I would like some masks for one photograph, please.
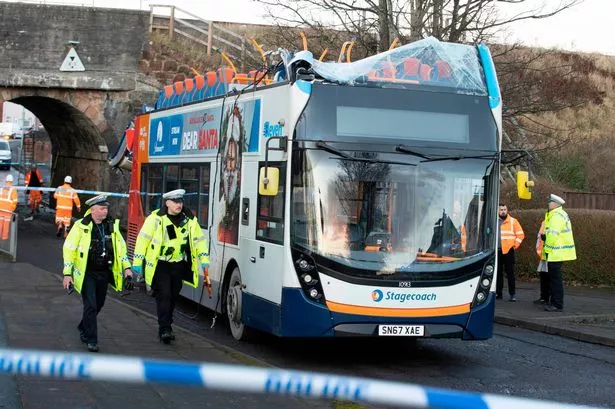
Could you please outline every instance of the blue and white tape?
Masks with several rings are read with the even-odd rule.
[[[157,384],[162,383],[183,386],[196,386],[208,389],[249,393],[260,393],[324,399],[333,399],[416,408],[467,409],[578,409],[590,407],[527,399],[433,388],[416,385],[318,373],[231,365],[155,360],[107,355],[99,355],[31,350],[0,349],[0,373],[61,378],[70,380],[111,381],[146,384],[151,383]]]
[[[75,192],[79,194],[92,195],[96,196],[104,194],[110,197],[119,197],[126,198],[130,195],[126,193],[121,193],[101,191],[83,190],[78,189],[74,189]],[[10,186],[18,190],[35,190],[43,192],[55,192],[58,188],[33,187],[23,186]],[[154,193],[138,192],[142,196],[160,196],[164,193]],[[194,196],[199,195],[199,192],[187,192],[184,196]],[[5,187],[5,185],[0,185],[0,188]]]
[[[125,193],[119,193],[99,191],[85,190],[74,189],[75,193],[82,194],[93,195],[95,196],[104,194],[110,197],[128,197],[129,195]],[[58,188],[32,187],[26,186],[10,186],[18,190],[35,190],[43,192],[55,192]]]

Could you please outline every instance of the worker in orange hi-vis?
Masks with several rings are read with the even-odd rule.
[[[55,220],[57,228],[56,236],[66,238],[71,223],[73,208],[73,203],[77,208],[79,213],[81,210],[80,201],[78,195],[72,185],[72,177],[67,175],[64,179],[64,184],[56,189],[54,196],[56,200],[56,215]]]
[[[29,206],[31,209],[31,215],[23,219],[27,221],[33,220],[34,214],[38,213],[40,204],[42,200],[42,194],[40,190],[26,190],[26,192],[29,196]],[[42,176],[40,172],[37,168],[36,164],[32,163],[31,169],[25,176],[25,186],[30,187],[34,187],[38,188],[43,186],[43,180]]]
[[[16,208],[18,203],[18,198],[17,189],[13,185],[13,176],[9,174],[6,178],[4,186],[0,190],[0,240],[8,240],[9,236],[11,219],[12,215]]]

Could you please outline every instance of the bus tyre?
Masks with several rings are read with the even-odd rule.
[[[229,327],[233,336],[237,340],[242,341],[249,340],[252,331],[242,323],[242,282],[239,267],[235,267],[232,272],[230,278],[225,299],[226,301],[226,311],[229,323]]]

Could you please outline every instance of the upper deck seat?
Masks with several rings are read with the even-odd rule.
[[[411,57],[404,60],[402,66],[403,73],[401,78],[408,80],[415,80],[417,81],[421,79],[419,73],[421,64],[420,60],[414,57]]]
[[[420,66],[419,70],[419,74],[420,80],[426,82],[431,81],[432,72],[432,68],[431,66],[427,64],[421,63]]]
[[[205,75],[207,88],[205,92],[205,98],[210,98],[214,96],[216,91],[218,80],[216,72],[212,71],[208,71]]]
[[[434,63],[435,67],[433,77],[435,81],[446,83],[452,83],[453,81],[452,69],[450,65],[446,61],[442,60],[438,60]]]
[[[184,85],[183,81],[178,81],[173,84],[173,97],[172,95],[170,106],[180,106],[184,95]]]
[[[194,101],[200,101],[204,99],[205,97],[205,93],[207,89],[207,84],[204,76],[199,74],[194,77],[195,84],[195,88],[194,93],[192,99]]]
[[[218,78],[218,84],[215,95],[222,95],[228,92],[229,86],[232,82],[235,75],[235,72],[231,68],[227,67],[221,67],[216,71]]]
[[[184,95],[181,102],[182,105],[185,104],[192,102],[195,91],[195,83],[194,79],[190,78],[188,78],[184,80],[184,91],[185,89]]]
[[[170,106],[173,95],[174,90],[173,89],[173,85],[167,85],[163,87],[164,95],[164,96],[160,106],[157,106],[157,108],[167,108]]]

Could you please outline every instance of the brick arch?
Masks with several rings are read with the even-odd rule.
[[[54,159],[51,185],[60,185],[66,173],[73,176],[74,184],[82,188],[102,190],[109,184],[108,154],[116,149],[120,136],[105,115],[109,113],[110,95],[106,92],[91,90],[28,88],[3,88],[0,100],[9,101],[23,106],[34,114],[44,126],[51,140]]]

